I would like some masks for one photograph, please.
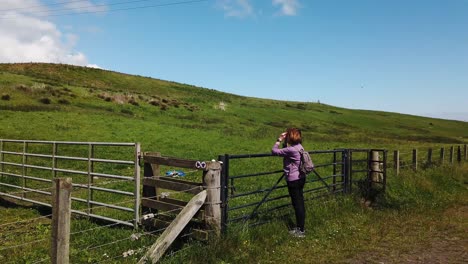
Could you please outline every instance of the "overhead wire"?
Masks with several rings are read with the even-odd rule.
[[[74,12],[58,14],[54,14],[46,15],[35,16],[35,17],[40,18],[51,17],[66,16],[79,15],[90,14],[109,13],[121,11],[125,11],[141,9],[153,8],[169,6],[197,3],[210,1],[208,0],[191,0],[189,1],[185,1],[173,2],[161,4],[132,7],[116,9],[105,10],[97,11],[92,11]],[[0,20],[6,20],[18,18],[16,16],[14,17],[0,17]]]
[[[34,11],[29,12],[27,13],[34,14],[47,13],[51,13],[61,11],[77,11],[88,8],[104,7],[111,6],[119,5],[132,4],[141,2],[156,1],[161,1],[159,0],[134,0],[130,1],[126,1],[114,3],[102,4],[98,4],[94,5],[92,4],[81,6],[62,8],[46,10]],[[0,10],[0,12],[5,12],[3,11]]]
[[[48,6],[52,6],[63,5],[71,3],[82,2],[86,2],[90,0],[75,0],[73,1],[67,1],[55,3],[46,4],[23,7],[8,9],[0,9],[0,12],[12,11],[28,9],[36,8],[41,7]]]

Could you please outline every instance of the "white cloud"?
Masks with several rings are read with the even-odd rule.
[[[274,6],[280,6],[280,13],[281,15],[290,16],[295,16],[300,6],[299,2],[296,0],[273,0],[272,2]]]
[[[103,69],[101,67],[95,64],[89,64],[85,67],[100,69]]]
[[[74,50],[79,38],[76,34],[65,33],[61,32],[54,23],[42,18],[43,13],[34,13],[39,10],[43,11],[48,9],[44,5],[40,5],[40,1],[32,0],[3,0],[0,4],[0,14],[3,14],[4,19],[0,18],[0,62],[6,62],[10,63],[17,62],[40,62],[63,63],[84,66],[88,65],[88,60],[84,53]]]
[[[251,16],[254,14],[254,10],[250,0],[217,0],[217,4],[221,10],[222,9],[225,13],[225,16],[230,17],[235,17],[242,18],[246,17]]]

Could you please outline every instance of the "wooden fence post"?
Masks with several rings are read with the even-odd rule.
[[[445,149],[443,146],[440,151],[440,164],[442,165],[444,163],[445,155]]]
[[[428,158],[427,163],[428,161],[428,166],[431,166],[432,164],[432,148],[429,148],[428,151]]]
[[[69,251],[70,229],[71,200],[72,182],[72,178],[58,179],[57,178],[53,180],[52,200],[52,230],[50,253],[51,263],[56,264],[69,264]]]
[[[417,149],[413,149],[412,155],[412,159],[413,169],[414,170],[416,171],[418,166],[417,155]]]
[[[467,161],[468,159],[467,155],[468,156],[467,144],[465,144],[464,147],[464,160]]]
[[[397,176],[398,174],[399,176],[400,166],[400,161],[399,154],[399,150],[395,150],[394,153],[394,168]]]
[[[450,164],[453,164],[454,160],[454,148],[452,145],[450,148]]]
[[[458,146],[457,151],[457,162],[460,163],[462,159],[461,154],[461,146]]]
[[[219,235],[221,231],[221,167],[221,163],[217,161],[206,162],[206,168],[203,173],[203,185],[207,191],[207,195],[205,203],[205,219],[207,226],[214,230],[217,235]]]
[[[152,164],[145,162],[144,165],[144,177],[149,177],[160,176],[160,166],[157,164]],[[160,193],[159,189],[156,187],[148,186],[144,185],[143,188],[142,198],[152,199],[156,199],[157,197]],[[152,212],[155,210],[142,205],[142,213],[147,213]],[[158,152],[152,153],[145,152],[143,156],[150,155],[159,157],[162,155]]]
[[[149,260],[152,263],[157,263],[159,259],[163,256],[166,251],[188,223],[193,217],[197,212],[206,200],[207,192],[208,191],[204,190],[199,193],[192,198],[177,216],[159,237],[156,241],[150,248],[147,252],[138,262],[140,264],[148,263]]]
[[[371,182],[370,186],[373,187],[374,187],[374,183],[378,183],[383,181],[382,180],[380,176],[381,172],[380,167],[379,152],[377,151],[372,150],[371,153],[370,161],[371,177]]]

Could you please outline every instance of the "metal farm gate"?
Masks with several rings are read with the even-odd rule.
[[[291,205],[286,183],[282,175],[282,158],[271,154],[259,154],[231,155],[227,154],[223,156],[219,156],[219,160],[223,162],[223,167],[221,179],[221,200],[223,201],[222,216],[223,229],[231,223],[247,221],[254,225],[261,224],[269,221],[273,218],[282,218],[284,213],[278,211]],[[306,184],[304,188],[304,197],[306,201],[312,200],[325,196],[351,192],[354,186],[363,185],[367,187],[377,184],[385,188],[386,178],[386,160],[387,150],[355,149],[334,149],[336,150],[309,151],[315,165],[315,171],[307,176]],[[371,157],[377,159],[372,161]],[[383,157],[382,162],[379,157]],[[374,177],[375,173],[379,177]]]
[[[72,196],[72,212],[78,214],[135,227],[139,223],[140,215],[140,170],[139,163],[140,143],[69,142],[55,141],[11,140],[0,139],[0,196],[50,207],[51,199],[52,179],[59,177],[71,177],[73,189]]]

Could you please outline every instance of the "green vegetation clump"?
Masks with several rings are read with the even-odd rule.
[[[9,101],[11,98],[9,94],[2,94],[1,99],[2,100]]]
[[[51,104],[51,102],[52,102],[50,98],[42,98],[38,100],[40,101],[38,102],[40,102],[44,104]]]
[[[67,105],[71,104],[69,103],[71,102],[66,99],[59,99],[58,102],[60,104]]]

